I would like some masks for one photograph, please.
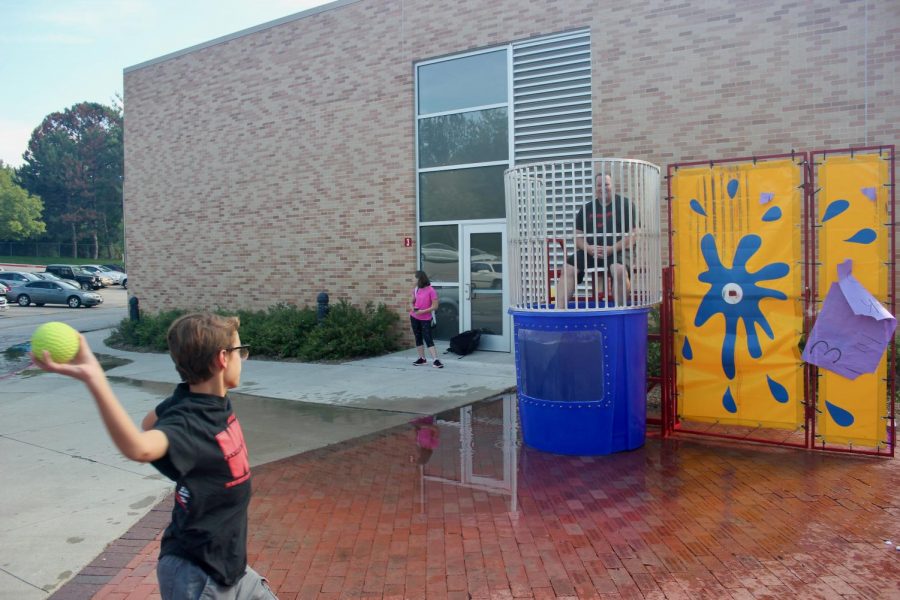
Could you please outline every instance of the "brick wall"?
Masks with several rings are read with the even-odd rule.
[[[361,0],[126,72],[125,79],[125,213],[130,284],[146,310],[183,306],[262,308],[280,302],[314,305],[316,292],[327,289],[333,299],[384,301],[402,314],[415,265],[415,248],[403,248],[403,237],[415,237],[414,92],[414,61],[590,25],[592,34],[595,108],[594,124],[595,154],[645,159],[664,167],[673,162],[817,148],[896,142],[900,126],[898,66],[900,62],[900,1],[877,2],[864,0],[783,2],[725,1],[640,2],[465,0],[456,2]]]

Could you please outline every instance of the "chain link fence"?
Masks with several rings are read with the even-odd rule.
[[[19,256],[24,257],[44,257],[93,259],[95,247],[90,243],[79,243],[76,247],[73,243],[51,242],[7,241],[0,241],[0,256],[13,257]],[[120,246],[115,246],[111,249],[102,245],[99,249],[99,259],[106,259],[114,261],[122,261],[124,257]]]

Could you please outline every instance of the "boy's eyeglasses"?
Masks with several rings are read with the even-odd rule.
[[[239,351],[239,355],[242,360],[245,360],[249,358],[249,351],[250,345],[239,345],[241,346],[230,347],[226,347],[224,350],[228,352],[235,351],[235,350]]]

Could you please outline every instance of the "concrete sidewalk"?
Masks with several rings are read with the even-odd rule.
[[[516,386],[514,358],[512,353],[477,352],[462,358],[452,354],[439,354],[446,368],[436,369],[429,365],[416,367],[411,364],[417,357],[415,350],[411,349],[379,357],[331,364],[253,360],[251,348],[251,359],[244,364],[241,385],[235,391],[243,395],[289,400],[346,407],[428,414],[462,406],[500,393]],[[110,348],[102,342],[109,334],[108,330],[85,334],[94,352],[127,359],[132,363],[115,368],[108,374],[116,379],[173,384],[178,383],[178,376],[168,354],[126,352]]]

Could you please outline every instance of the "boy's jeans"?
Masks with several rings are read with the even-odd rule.
[[[191,562],[176,556],[166,555],[159,559],[157,570],[160,592],[163,600],[277,600],[276,596],[271,592],[265,579],[248,566],[244,575],[235,585],[228,587],[220,586],[199,567]]]

